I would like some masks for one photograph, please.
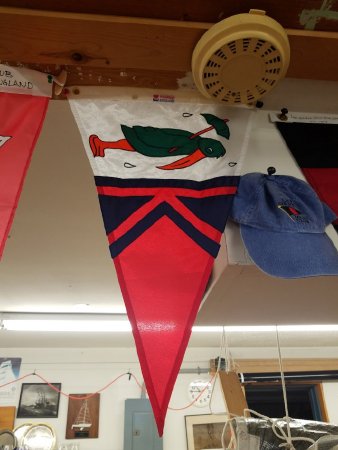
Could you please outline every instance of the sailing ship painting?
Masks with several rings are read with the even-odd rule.
[[[60,397],[61,383],[53,383],[52,385],[41,383],[23,383],[21,393],[17,416],[18,417],[56,418],[58,416],[59,400]]]
[[[97,438],[98,434],[99,412],[100,394],[90,395],[92,394],[71,394],[69,400],[66,433],[66,439],[87,438]]]
[[[83,431],[84,430],[89,432],[89,428],[92,426],[90,412],[88,405],[88,399],[85,399],[82,403],[81,407],[77,416],[72,426],[72,429],[77,430]]]

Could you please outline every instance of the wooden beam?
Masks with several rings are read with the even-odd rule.
[[[192,83],[192,79],[191,75],[186,81],[186,72],[138,69],[130,68],[105,68],[89,66],[73,65],[62,65],[62,68],[66,70],[68,74],[66,86],[105,86],[124,87],[147,88],[154,89],[157,93],[158,89],[167,90],[173,90],[177,89],[179,83],[181,87],[191,87]],[[43,72],[47,72],[53,74],[59,74],[61,65],[52,64],[39,64],[25,63],[24,66],[31,69]],[[10,67],[19,65],[14,61],[5,61]]]
[[[136,69],[186,71],[190,70],[190,62],[193,49],[197,41],[208,28],[209,24],[174,21],[82,14],[39,11],[0,7],[0,24],[1,34],[3,38],[0,43],[0,59],[30,63],[86,66],[106,68],[132,68]]]
[[[66,68],[73,83],[78,85],[93,84],[88,82],[91,72],[97,80],[100,70],[108,81],[110,72],[115,79],[123,72],[152,74],[155,79],[158,73],[167,78],[167,85],[179,87],[176,76],[191,71],[191,58],[194,47],[202,35],[212,24],[208,23],[175,21],[83,14],[40,11],[15,8],[0,7],[0,27],[1,31],[0,52],[0,59],[2,63],[39,65],[45,71],[50,73],[61,68]],[[287,30],[291,46],[291,64],[287,76],[312,79],[338,80],[338,33],[291,30]],[[119,85],[135,86],[135,84],[126,76]],[[86,69],[87,77],[82,75]]]
[[[306,359],[299,359],[283,358],[282,364],[283,364],[283,372],[302,372],[323,371],[338,370],[338,359],[328,358]],[[280,372],[280,369],[278,359],[264,359],[260,360],[256,359],[236,359],[236,370],[241,373],[259,373]]]
[[[214,23],[232,15],[249,12],[251,8],[265,10],[267,15],[273,18],[285,28],[303,29],[306,23],[305,18],[318,17],[315,24],[316,30],[337,31],[337,23],[330,15],[334,17],[334,5],[329,1],[325,7],[323,0],[243,0],[239,1],[235,0],[214,0],[210,2],[203,0],[163,0],[151,1],[129,0],[118,1],[104,0],[97,1],[93,0],[70,1],[65,0],[12,0],[1,0],[2,6],[25,8],[28,4],[30,9],[95,14],[118,16],[138,17],[193,22],[205,22]]]
[[[292,30],[287,30],[289,39],[291,52],[290,61],[290,66],[287,75],[288,77],[299,78],[318,79],[336,81],[338,80],[338,32],[332,32],[312,31]]]
[[[227,412],[241,416],[244,414],[244,410],[249,408],[248,407],[242,387],[238,377],[237,373],[233,372],[228,373],[220,371],[218,375],[220,382],[224,400]]]

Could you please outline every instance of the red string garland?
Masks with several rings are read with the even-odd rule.
[[[124,376],[128,376],[130,380],[132,377],[141,390],[145,389],[138,380],[135,375],[130,372],[128,372],[121,374],[104,386],[95,392],[84,396],[77,396],[68,394],[59,389],[47,380],[42,376],[34,371],[33,373],[30,373],[20,377],[15,380],[8,382],[4,384],[0,385],[0,389],[12,384],[19,382],[31,376],[36,376],[46,384],[52,389],[57,392],[61,395],[68,398],[73,400],[77,400],[81,401],[86,400],[107,389],[113,384],[117,381]],[[197,401],[207,388],[206,385],[201,391],[197,397],[190,403],[184,407],[178,408],[168,407],[169,410],[176,411],[182,410],[186,409],[190,407]],[[217,372],[209,379],[211,384],[214,380]]]

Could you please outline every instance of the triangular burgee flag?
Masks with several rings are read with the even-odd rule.
[[[277,122],[276,124],[289,149],[308,182],[317,193],[321,200],[328,204],[338,217],[338,127],[337,118],[333,124],[325,117],[328,123],[311,123],[311,119],[307,122]],[[336,220],[333,225],[338,231],[338,220]]]
[[[219,106],[181,103],[165,104],[142,101],[118,101],[107,98],[95,98],[93,93],[82,98],[70,98],[70,105],[79,127],[87,154],[93,171],[111,255],[114,261],[128,316],[131,323],[142,372],[160,436],[162,435],[167,408],[193,325],[209,277],[239,178],[239,169],[246,144],[250,111]]]
[[[3,252],[6,241],[14,216],[32,154],[42,126],[49,101],[48,97],[35,96],[23,94],[5,93],[0,91],[0,259]]]

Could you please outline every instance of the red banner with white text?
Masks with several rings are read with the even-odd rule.
[[[48,105],[49,98],[47,97],[8,93],[0,92],[0,258],[3,252],[8,234],[12,223],[23,185],[26,173],[29,166],[33,151],[40,132]]]

